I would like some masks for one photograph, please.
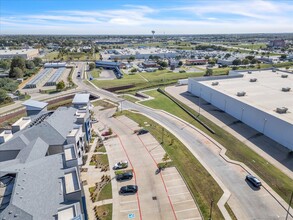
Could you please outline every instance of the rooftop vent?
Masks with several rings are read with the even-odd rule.
[[[292,89],[289,87],[283,87],[282,90],[284,92],[288,92]]]
[[[286,113],[288,110],[288,108],[284,107],[280,107],[282,108],[277,108],[276,111],[277,113],[282,114]]]
[[[212,82],[212,86],[215,86],[219,84],[219,82]]]
[[[257,80],[257,78],[252,78],[251,77],[250,82],[256,82]]]
[[[284,78],[288,78],[288,75],[286,74],[282,74],[281,77]]]
[[[253,71],[248,71],[248,74],[251,74],[252,72]]]
[[[242,97],[240,96],[245,96],[246,94],[247,93],[243,91],[241,92],[237,92],[237,96]]]

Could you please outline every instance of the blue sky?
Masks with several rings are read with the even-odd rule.
[[[293,1],[257,0],[235,0],[231,1],[213,0],[140,0],[133,1],[123,0],[10,0],[0,0],[0,34],[150,34],[151,30],[155,30],[157,34],[203,34],[248,33],[260,33],[293,32]]]

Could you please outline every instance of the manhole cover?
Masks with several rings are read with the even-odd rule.
[[[152,197],[153,200],[157,200],[157,197],[155,196]]]

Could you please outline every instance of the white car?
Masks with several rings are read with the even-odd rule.
[[[114,170],[123,169],[128,167],[128,161],[121,161],[117,163],[116,163],[113,168]]]

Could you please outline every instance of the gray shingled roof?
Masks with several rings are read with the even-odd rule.
[[[53,215],[57,213],[60,205],[64,200],[61,184],[61,178],[64,176],[62,154],[57,154],[47,157],[43,157],[24,164],[19,163],[13,166],[10,166],[5,169],[6,172],[17,173],[17,175],[10,203],[6,209],[0,214],[0,220],[4,217],[8,219],[16,213],[21,212],[18,216],[14,217],[15,220],[32,219],[30,216],[33,216],[33,219],[53,219]],[[10,210],[12,213],[8,214]]]

